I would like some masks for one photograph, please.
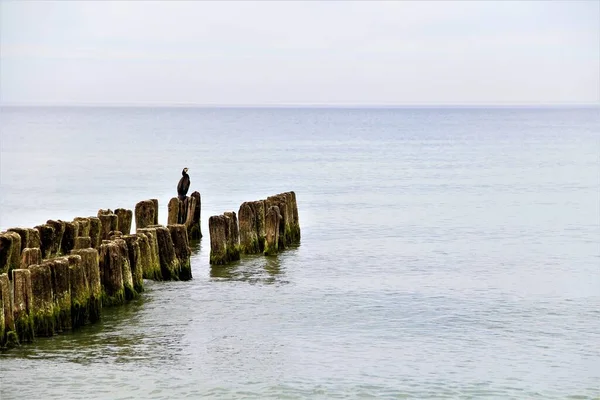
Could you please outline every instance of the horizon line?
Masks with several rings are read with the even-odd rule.
[[[600,102],[557,102],[539,103],[535,102],[523,103],[423,103],[368,104],[360,103],[349,104],[339,103],[293,103],[271,104],[222,104],[182,103],[65,103],[4,103],[0,102],[0,108],[38,108],[42,107],[51,108],[151,108],[263,108],[267,109],[278,108],[387,108],[479,108],[536,107],[540,108],[563,107],[600,107]]]

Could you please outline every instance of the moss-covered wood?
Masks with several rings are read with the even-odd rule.
[[[90,225],[90,230],[89,235],[91,239],[91,247],[98,250],[100,246],[102,238],[102,224],[99,218],[95,217],[89,217]]]
[[[54,227],[48,224],[40,225],[34,228],[38,230],[40,239],[40,247],[42,254],[43,259],[47,259],[54,255],[52,251],[53,247],[55,231]]]
[[[154,218],[152,226],[153,225],[158,225],[159,209],[159,204],[158,199],[150,199],[154,207],[155,212],[154,213]]]
[[[243,254],[256,254],[260,253],[260,248],[258,239],[257,222],[257,218],[251,205],[249,202],[244,202],[240,207],[238,214],[239,218],[240,249]]]
[[[239,230],[238,225],[237,216],[235,212],[225,212],[224,215],[227,219],[228,228],[226,232],[227,234],[227,256],[230,261],[235,261],[240,260],[240,247]]]
[[[20,343],[29,343],[34,341],[34,326],[32,308],[33,296],[31,282],[31,272],[27,269],[16,269],[12,271],[13,277],[13,312],[16,332]]]
[[[32,265],[29,269],[31,272],[32,294],[33,293],[32,311],[33,315],[34,331],[36,336],[51,336],[55,334],[58,319],[59,311],[54,301],[52,281],[52,274],[49,264],[42,265]]]
[[[133,287],[136,292],[140,293],[144,291],[143,280],[143,271],[141,250],[139,245],[140,239],[137,235],[125,235],[122,239],[126,242],[129,260],[133,281]]]
[[[180,263],[175,254],[173,243],[169,230],[163,226],[155,226],[158,245],[158,251],[161,273],[163,280],[178,280],[180,271]]]
[[[27,228],[28,232],[28,241],[26,246],[24,247],[33,248],[41,248],[40,231],[34,228]]]
[[[14,232],[16,233],[20,236],[21,240],[20,242],[21,244],[21,250],[20,248],[21,254],[25,248],[28,247],[29,239],[29,234],[30,230],[27,228],[11,228],[6,231],[10,232]]]
[[[0,274],[0,295],[2,306],[0,312],[3,316],[3,325],[0,329],[1,334],[0,337],[0,347],[5,348],[13,347],[19,344],[18,338],[15,329],[13,310],[13,302],[8,275],[5,273]]]
[[[118,231],[118,218],[116,214],[112,213],[100,213],[107,210],[99,210],[98,217],[101,222],[101,240],[110,240],[111,232]]]
[[[42,256],[40,248],[24,248],[21,256],[21,260],[20,269],[27,269],[30,265],[40,264],[42,261]]]
[[[72,327],[75,328],[82,326],[89,322],[89,312],[90,290],[86,280],[85,271],[82,264],[82,260],[81,256],[72,254],[68,256],[69,268],[69,276],[71,295],[71,309]]]
[[[79,234],[79,224],[76,222],[64,222],[64,232],[61,244],[61,252],[63,255],[67,255],[74,249],[75,245],[75,241]]]
[[[129,235],[131,231],[131,226],[132,222],[133,214],[131,210],[122,208],[119,208],[114,211],[118,218],[118,230],[122,232],[123,235]]]
[[[129,257],[128,247],[126,241],[121,238],[115,238],[114,241],[120,249],[120,254],[122,259],[121,263],[122,267],[123,284],[125,292],[125,300],[131,300],[137,297],[138,295],[137,291],[134,288],[133,275],[130,262]]]
[[[91,224],[90,218],[82,217],[77,217],[72,221],[77,223],[78,225],[78,236],[86,237],[90,236]]]
[[[157,214],[158,210],[156,204],[153,200],[145,200],[137,203],[135,207],[135,221],[137,229],[145,228],[155,224],[155,219],[157,219]]]
[[[102,287],[99,263],[99,255],[96,249],[89,248],[85,249],[77,249],[72,251],[72,254],[80,256],[85,278],[90,292],[90,296],[88,310],[88,314],[89,322],[93,323],[101,318],[102,302]]]
[[[210,264],[217,265],[225,264],[230,261],[227,258],[227,235],[226,233],[228,225],[226,217],[223,215],[209,216],[209,232],[211,249],[210,252]]]
[[[143,233],[148,239],[149,248],[149,252],[150,258],[148,263],[143,265],[144,271],[144,278],[158,281],[163,280],[160,263],[159,250],[157,235],[155,228],[143,228],[136,231],[139,233]]]
[[[65,222],[60,220],[56,221],[57,220],[48,220],[46,223],[54,228],[54,232],[53,239],[50,252],[51,252],[51,255],[57,255],[61,254],[61,244],[65,229]]]
[[[273,255],[277,253],[279,248],[278,244],[280,237],[279,238],[281,217],[278,206],[270,206],[266,214],[266,237],[264,253],[266,255]]]
[[[74,249],[82,249],[91,248],[92,246],[92,242],[90,237],[89,236],[85,237],[80,236],[75,238]]]
[[[125,303],[125,291],[123,283],[123,259],[119,246],[113,242],[109,242],[100,245],[99,258],[99,265],[102,287],[102,303],[103,307],[108,306],[120,305]]]
[[[11,262],[11,256],[13,243],[12,238],[4,233],[0,233],[0,273],[8,273]]]
[[[72,328],[71,307],[71,298],[69,274],[69,263],[67,257],[59,257],[44,262],[43,264],[49,265],[52,273],[52,286],[55,305],[58,309],[58,321],[56,329],[60,332],[61,331],[69,330]]]
[[[175,224],[171,225],[168,225],[168,227],[174,247],[175,255],[180,265],[178,278],[181,280],[188,280],[192,279],[191,262],[191,250],[189,246],[189,242],[186,225],[181,224]]]

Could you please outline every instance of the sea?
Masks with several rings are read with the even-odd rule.
[[[596,107],[325,107],[234,108],[204,107],[3,107],[0,111],[0,229],[35,226],[51,219],[95,216],[99,209],[134,208],[137,201],[158,198],[160,223],[167,223],[167,202],[174,197],[183,167],[189,168],[191,191],[200,191],[202,240],[191,242],[193,280],[186,282],[146,282],[146,292],[125,306],[105,310],[99,323],[0,353],[0,400],[15,399],[600,399],[600,108]],[[240,204],[287,191],[296,192],[302,243],[275,256],[247,256],[227,266],[210,266],[209,216],[239,210]]]

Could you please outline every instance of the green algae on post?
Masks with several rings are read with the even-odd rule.
[[[9,236],[4,233],[0,233],[0,273],[8,273],[11,260],[11,253],[13,242],[10,236]]]
[[[143,234],[148,237],[149,251],[149,257],[150,255],[149,263],[143,265],[144,271],[144,278],[153,280],[158,281],[163,280],[160,263],[159,250],[156,228],[143,228],[136,231]]]
[[[30,230],[26,228],[11,228],[6,231],[8,232],[14,232],[18,234],[20,236],[21,240],[21,247],[20,251],[23,252],[24,249],[28,247],[29,239],[29,234]],[[38,247],[40,246],[36,246],[34,247]]]
[[[55,334],[58,318],[59,311],[53,299],[52,278],[52,274],[49,264],[42,265],[32,265],[29,269],[31,273],[31,277],[33,300],[32,307],[34,330],[36,336],[51,336]]]
[[[10,271],[16,269],[20,269],[21,259],[21,237],[15,232],[3,232],[4,241],[0,242],[0,246],[6,245],[7,249],[0,249],[0,272],[7,272],[11,277]]]
[[[182,224],[174,224],[172,225],[168,225],[168,229],[170,233],[174,248],[176,258],[180,263],[178,279],[182,280],[188,280],[192,279],[191,262],[190,258],[191,254],[186,226]]]
[[[278,206],[270,206],[266,214],[266,237],[264,253],[266,255],[273,255],[277,253],[279,248],[278,244],[280,237],[279,237],[281,217]]]
[[[238,214],[239,218],[240,249],[243,254],[258,254],[260,251],[257,228],[257,218],[252,207],[249,202],[244,202],[240,207]]]
[[[80,236],[85,237],[90,236],[91,224],[90,218],[81,217],[77,217],[72,221],[78,224],[78,236]]]
[[[90,293],[89,286],[86,279],[81,256],[72,254],[68,256],[69,270],[69,276],[71,295],[71,308],[72,328],[76,328],[85,324],[89,321],[89,309]]]
[[[125,291],[123,283],[123,271],[121,251],[118,245],[113,242],[100,244],[99,259],[99,265],[102,288],[102,306],[110,306],[125,304]]]
[[[180,264],[175,254],[173,243],[169,230],[163,226],[155,226],[158,245],[158,252],[162,277],[165,280],[179,280],[179,274]]]
[[[8,275],[5,273],[0,274],[0,297],[2,300],[2,309],[0,309],[0,313],[3,314],[3,325],[0,329],[3,333],[0,337],[0,347],[5,347],[10,348],[19,345],[18,338],[15,331],[15,327],[13,311],[13,303]]]
[[[31,312],[33,299],[31,281],[31,274],[29,270],[23,269],[16,269],[12,271],[13,277],[13,309],[16,333],[21,343],[33,342],[34,338],[34,328],[33,315]]]
[[[121,238],[126,242],[130,266],[133,279],[133,284],[134,290],[138,293],[144,292],[143,279],[142,257],[140,246],[140,238],[136,235],[126,235]]]
[[[87,286],[89,288],[90,294],[88,313],[89,322],[92,323],[100,319],[102,306],[102,289],[101,276],[99,266],[99,255],[96,249],[89,248],[85,249],[77,249],[72,251],[72,254],[81,256],[81,264],[83,268]]]
[[[52,281],[53,295],[55,304],[58,309],[58,318],[57,331],[62,331],[71,329],[72,318],[71,317],[71,297],[69,277],[69,265],[67,257],[59,257],[42,263],[49,265],[52,273]]]
[[[75,238],[74,249],[73,247],[74,250],[81,249],[91,248],[92,246],[92,242],[90,236],[86,237],[80,236]]]
[[[114,231],[118,231],[118,218],[116,214],[105,212],[111,210],[99,210],[98,215],[99,220],[100,218],[101,224],[101,240],[107,240],[111,237],[110,233]]]
[[[137,291],[134,289],[133,276],[131,266],[129,259],[128,247],[126,241],[120,238],[116,238],[118,239],[114,239],[115,244],[119,247],[122,268],[123,284],[125,292],[125,300],[131,300],[137,297],[138,295]]]

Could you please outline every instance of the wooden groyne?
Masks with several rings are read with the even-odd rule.
[[[226,264],[240,259],[242,254],[258,254],[273,255],[286,248],[300,242],[300,229],[296,196],[293,191],[278,194],[267,198],[267,199],[242,203],[237,214],[233,212],[226,212],[222,215],[213,216],[209,217],[209,225],[211,249],[210,256],[210,263],[215,265]]]
[[[191,197],[181,202],[186,204],[183,217],[169,223],[166,227],[158,224],[158,199],[140,201],[135,207],[135,213],[127,209],[100,209],[95,217],[76,217],[73,221],[50,220],[33,228],[12,228],[0,234],[0,348],[6,348],[34,341],[36,337],[47,337],[98,321],[104,307],[117,306],[136,298],[144,289],[144,279],[157,280],[190,280],[192,276],[190,257],[189,236],[200,238],[200,193],[194,192]],[[131,233],[132,221],[135,217],[136,233]]]

